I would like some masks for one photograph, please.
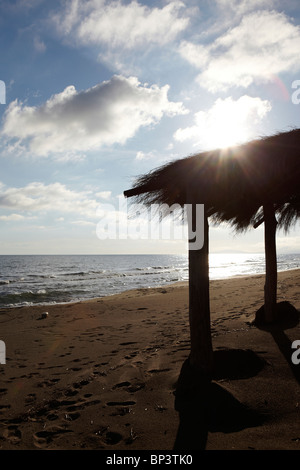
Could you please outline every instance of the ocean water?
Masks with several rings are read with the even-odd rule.
[[[110,295],[131,289],[161,286],[174,282],[188,280],[188,260],[186,255],[1,255],[0,260],[0,308],[26,305],[62,303],[95,298]],[[265,272],[265,261],[264,254],[210,254],[210,279],[222,279],[235,276],[259,274]],[[294,254],[278,255],[278,271],[300,268],[300,253]]]

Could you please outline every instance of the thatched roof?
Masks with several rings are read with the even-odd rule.
[[[278,213],[282,214],[280,223],[288,225],[292,219],[299,216],[300,212],[300,164],[300,128],[291,131],[256,140],[224,150],[220,149],[201,153],[168,163],[148,173],[137,178],[132,189],[124,192],[125,197],[132,197],[138,202],[148,205],[154,204],[181,205],[187,204],[187,188],[192,189],[199,204],[205,204],[208,215],[219,221],[228,221],[237,228],[241,229],[255,223],[260,216],[260,209],[266,202],[272,202],[276,206]]]

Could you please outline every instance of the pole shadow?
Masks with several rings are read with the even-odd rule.
[[[214,360],[215,368],[212,380],[202,375],[191,367],[188,358],[183,365],[178,380],[175,398],[175,409],[179,414],[179,425],[174,445],[174,450],[205,450],[207,442],[208,432],[221,432],[226,433],[235,432],[250,427],[259,426],[266,420],[266,416],[251,409],[238,401],[230,392],[213,381],[225,378],[234,379],[250,377],[257,374],[266,363],[250,350],[230,349],[225,349],[214,352]]]
[[[273,323],[269,324],[264,323],[264,305],[256,312],[256,316],[253,325],[260,329],[270,333],[282,354],[286,360],[296,380],[300,384],[300,366],[293,363],[291,359],[293,351],[291,341],[285,333],[285,329],[291,329],[295,327],[299,324],[300,316],[299,312],[292,304],[287,301],[284,301],[277,303],[275,320]]]

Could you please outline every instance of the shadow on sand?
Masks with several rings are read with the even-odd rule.
[[[213,381],[225,378],[231,379],[248,378],[257,374],[266,363],[250,350],[232,349],[215,351],[214,356],[215,368],[212,382],[190,368],[188,359],[183,364],[176,389],[175,408],[179,413],[180,422],[173,450],[203,450],[206,446],[208,432],[220,432],[227,433],[239,431],[245,428],[259,426],[265,421],[266,417],[240,403],[230,392]]]
[[[277,303],[276,317],[274,323],[269,324],[265,324],[263,320],[264,306],[263,306],[257,311],[255,321],[254,319],[253,325],[260,329],[261,329],[270,333],[282,354],[285,358],[296,380],[300,385],[300,368],[291,361],[292,351],[292,342],[285,333],[284,330],[293,328],[298,325],[300,317],[298,310],[293,305],[286,301]]]
[[[202,450],[206,447],[208,432],[221,432],[226,433],[235,432],[246,428],[259,426],[268,420],[268,416],[250,408],[239,402],[229,391],[217,384],[214,380],[229,379],[245,379],[257,375],[265,365],[265,361],[250,350],[238,349],[226,349],[214,351],[214,371],[212,380],[207,379],[191,368],[188,359],[183,364],[177,384],[175,400],[175,408],[179,414],[180,422],[173,450]],[[300,384],[300,368],[291,362],[292,344],[283,330],[295,327],[299,322],[299,312],[288,302],[279,302],[277,306],[276,321],[269,325],[263,323],[263,306],[257,312],[253,325],[260,329],[270,332],[279,349],[287,361],[296,379]]]

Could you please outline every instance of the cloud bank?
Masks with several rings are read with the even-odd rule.
[[[272,80],[278,74],[299,69],[300,27],[295,25],[285,14],[275,11],[261,10],[245,14],[238,25],[232,27],[209,44],[196,44],[191,41],[182,41],[179,50],[181,56],[200,71],[197,80],[201,86],[211,92],[225,91],[232,87],[240,87],[247,88],[255,81],[261,82]]]
[[[71,0],[66,3],[64,11],[53,15],[52,19],[61,35],[74,38],[78,44],[92,45],[105,45],[111,48],[131,49],[137,47],[144,47],[148,44],[165,44],[171,41],[188,26],[189,19],[180,14],[185,4],[180,1],[170,1],[162,8],[155,7],[151,8],[136,1],[125,3],[119,0],[112,1],[100,0],[90,0],[83,2],[76,0]]]
[[[70,190],[64,185],[60,183],[45,184],[40,182],[33,182],[23,187],[10,187],[0,184],[0,207],[3,209],[25,213],[27,218],[31,218],[32,213],[55,211],[65,213],[73,213],[77,215],[81,215],[87,218],[97,218],[96,211],[100,203],[95,199],[91,198],[89,192],[83,192]],[[12,221],[23,220],[26,216],[15,213],[8,216],[3,214],[0,220]]]
[[[182,103],[169,101],[168,96],[169,86],[143,85],[134,77],[114,76],[110,79],[84,91],[77,91],[74,86],[69,86],[60,93],[54,95],[39,107],[28,106],[18,100],[12,101],[5,112],[2,132],[2,136],[15,141],[15,147],[21,143],[27,145],[31,154],[39,156],[47,156],[51,154],[58,154],[63,158],[68,153],[84,152],[115,144],[125,144],[127,140],[133,137],[140,128],[158,123],[165,116],[173,116],[186,113]]]

